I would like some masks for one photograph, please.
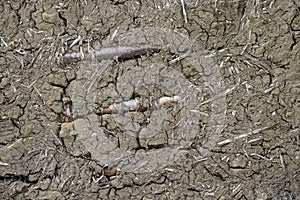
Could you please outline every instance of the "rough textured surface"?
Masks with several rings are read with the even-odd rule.
[[[65,3],[58,1],[47,2],[43,1],[1,1],[0,6],[1,15],[0,24],[0,146],[0,199],[212,199],[299,199],[300,174],[299,170],[300,156],[300,52],[300,4],[297,0],[273,1],[197,1],[185,0],[185,7],[188,17],[188,23],[184,23],[180,2],[167,0],[141,1],[120,0],[100,1],[69,1]],[[224,85],[224,91],[220,92],[225,99],[226,109],[221,120],[223,127],[217,142],[204,157],[198,155],[212,126],[209,116],[216,112],[213,100],[206,104],[200,103],[214,98],[205,78],[210,76],[204,71],[199,73],[183,59],[173,65],[165,64],[179,56],[166,50],[159,53],[107,64],[98,62],[108,66],[96,83],[98,93],[94,101],[95,109],[135,98],[140,99],[152,112],[131,112],[118,115],[98,115],[99,127],[114,145],[124,151],[148,152],[165,148],[174,134],[179,133],[193,135],[192,143],[180,145],[185,147],[185,154],[178,159],[170,160],[163,166],[149,166],[156,170],[137,172],[128,169],[123,165],[104,166],[109,161],[99,159],[93,151],[95,139],[84,136],[75,130],[89,128],[82,118],[73,119],[74,87],[84,66],[92,63],[76,63],[64,64],[60,61],[61,55],[67,52],[87,52],[89,46],[96,49],[116,33],[149,28],[167,29],[189,36],[204,50],[209,53]],[[187,105],[168,104],[164,109],[151,104],[161,97],[177,95],[178,90],[173,91],[168,69],[176,70],[186,80],[201,89],[193,94],[199,98],[199,104],[195,105],[202,112],[194,123],[197,127],[196,131],[179,129],[177,125],[186,119],[188,115],[178,115]],[[151,81],[138,88],[137,78]],[[153,63],[158,67],[159,75],[150,68]],[[158,164],[167,158],[157,157]],[[115,168],[120,168],[115,177]],[[85,138],[89,143],[81,143]],[[160,121],[162,115],[166,120]]]

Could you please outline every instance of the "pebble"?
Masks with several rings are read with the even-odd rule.
[[[58,25],[60,24],[62,20],[60,18],[58,13],[57,12],[49,13],[46,12],[42,13],[42,18],[44,22],[50,23]]]
[[[245,168],[247,163],[247,160],[246,159],[237,157],[238,158],[236,158],[230,162],[230,166],[234,168]]]
[[[73,129],[73,122],[68,122],[66,123],[62,123],[61,127],[61,131],[60,131],[59,135],[61,138],[68,139],[72,138],[71,136],[71,132]]]
[[[9,85],[9,79],[5,77],[3,78],[2,79],[0,83],[0,88],[2,89]]]

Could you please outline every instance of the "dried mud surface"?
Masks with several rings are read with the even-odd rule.
[[[0,199],[203,199],[299,199],[300,174],[299,170],[300,160],[300,52],[300,4],[297,0],[235,1],[184,1],[189,23],[184,22],[180,2],[166,0],[142,1],[121,0],[95,1],[51,1],[1,1],[0,38]],[[139,29],[143,30],[150,27],[168,29],[194,38],[203,49],[210,53],[224,84],[226,110],[223,123],[224,127],[216,144],[204,158],[197,157],[197,153],[209,131],[205,129],[208,122],[204,116],[198,123],[203,132],[197,133],[184,156],[156,170],[141,173],[134,170],[124,170],[118,165],[105,167],[106,161],[95,158],[93,153],[84,148],[76,135],[70,134],[70,130],[75,128],[70,113],[74,93],[72,89],[82,63],[61,64],[60,57],[64,52],[78,52],[80,48],[101,46],[103,41],[111,37],[116,31],[123,32]],[[180,122],[176,108],[168,107],[168,122],[164,126],[164,130],[150,139],[142,140],[137,143],[124,133],[127,119],[132,119],[137,124],[144,124],[148,116],[143,112],[129,113],[119,118],[111,119],[111,115],[102,116],[99,126],[104,128],[117,146],[125,150],[153,148],[158,149],[163,148],[176,124]],[[159,63],[177,56],[167,52],[122,61],[116,64],[117,68],[107,68],[108,71],[97,84],[100,92],[96,99],[96,107],[108,106],[120,97],[115,93],[121,87],[132,77],[146,76],[152,72],[141,75],[142,68],[154,63]],[[140,97],[150,95],[156,97],[177,95],[153,83],[150,88],[139,88],[135,91]],[[185,64],[184,60],[173,67],[194,84],[203,85],[203,80]],[[122,99],[132,98],[133,89],[130,84],[125,84],[126,91]],[[199,106],[200,110],[207,113],[211,111],[209,107]],[[83,40],[73,43],[80,35]],[[204,90],[197,95],[206,94]],[[119,172],[114,176],[116,168]],[[131,71],[133,65],[136,71]]]

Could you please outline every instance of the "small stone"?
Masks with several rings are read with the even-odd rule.
[[[68,81],[72,80],[76,78],[76,75],[74,71],[69,71],[66,73],[66,77]]]
[[[263,85],[269,85],[270,83],[270,76],[268,75],[264,75],[262,78]]]
[[[61,113],[62,111],[62,102],[56,101],[47,101],[47,105],[56,113]]]
[[[116,169],[103,169],[103,175],[108,177],[113,176],[115,176],[117,174],[118,170]]]
[[[142,200],[154,200],[152,198],[144,197],[143,196]]]
[[[45,190],[49,188],[51,181],[49,178],[46,179],[40,182],[40,189]]]
[[[245,168],[247,163],[247,160],[245,158],[241,157],[238,157],[236,158],[230,162],[230,167],[235,168]]]
[[[60,137],[66,139],[72,139],[71,134],[70,134],[73,129],[73,122],[69,122],[65,123],[62,123],[61,128],[61,130],[59,134]]]
[[[2,79],[0,85],[1,90],[3,88],[4,88],[9,85],[9,79],[5,77],[3,78]]]
[[[291,94],[300,94],[300,88],[294,87],[296,88],[292,88],[291,90]]]
[[[285,69],[280,68],[276,68],[275,70],[274,68],[274,74],[275,76],[279,76],[281,74],[285,73]]]
[[[63,103],[66,104],[73,102],[72,101],[70,97],[65,96],[65,97],[62,98]]]
[[[292,111],[286,111],[286,117],[288,118],[292,118],[294,116],[294,112]]]
[[[65,88],[66,87],[68,86],[68,82],[66,78],[64,73],[60,73],[56,74],[50,74],[48,81],[49,84],[52,85],[53,85]]]
[[[63,199],[63,197],[61,193],[57,191],[41,191],[40,190],[39,195],[36,199]]]
[[[21,193],[21,192],[26,190],[29,186],[31,184],[27,183],[18,183],[18,184],[14,186],[14,190],[19,193]]]
[[[57,12],[49,13],[46,12],[42,13],[42,18],[44,22],[50,23],[58,25],[61,23],[61,18],[60,20],[59,15]]]

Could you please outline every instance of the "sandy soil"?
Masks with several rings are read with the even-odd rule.
[[[205,199],[300,199],[300,171],[300,76],[300,2],[295,0],[238,1],[184,0],[185,18],[181,1],[164,0],[140,1],[123,0],[97,1],[80,0],[76,1],[51,1],[1,1],[0,60],[0,199]],[[145,44],[160,47],[159,52],[138,53],[134,55],[126,55],[124,60],[113,56],[109,59],[78,60],[66,63],[62,57],[68,53],[77,53],[86,57],[93,51],[113,46],[124,46],[137,47]],[[133,110],[127,110],[126,104],[133,105]]]

